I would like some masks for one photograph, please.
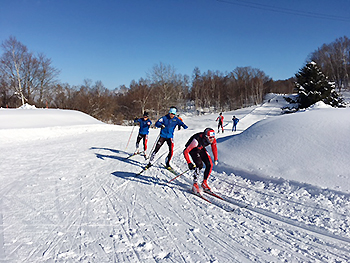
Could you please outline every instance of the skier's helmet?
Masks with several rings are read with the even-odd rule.
[[[149,113],[145,111],[143,114],[143,117],[149,117]]]
[[[171,107],[169,111],[170,114],[172,114],[176,115],[177,110],[176,107]]]
[[[204,131],[205,138],[208,140],[209,143],[209,139],[211,139],[215,138],[215,131],[211,128],[206,128]]]

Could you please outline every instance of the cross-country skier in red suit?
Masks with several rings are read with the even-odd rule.
[[[216,121],[220,121],[218,123],[218,134],[220,131],[220,126],[222,130],[222,133],[224,133],[223,122],[224,118],[222,114],[223,113],[220,113],[216,120]]]
[[[214,157],[214,162],[217,166],[218,162],[217,143],[215,137],[215,131],[210,128],[206,128],[203,132],[197,133],[192,136],[185,145],[184,156],[188,164],[189,169],[194,171],[193,175],[194,177],[193,185],[192,189],[194,193],[200,193],[200,189],[198,185],[198,178],[200,171],[203,167],[203,162],[205,166],[203,181],[201,185],[203,190],[211,190],[207,183],[207,180],[211,173],[213,165],[212,159],[211,158],[205,147],[211,145],[212,150]],[[194,163],[191,162],[190,155]]]

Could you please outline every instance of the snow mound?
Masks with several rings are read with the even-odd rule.
[[[35,128],[41,128],[63,126],[87,125],[96,124],[103,124],[103,123],[92,117],[84,113],[77,111],[72,110],[50,109],[39,109],[27,104],[17,109],[0,109],[0,129],[12,129]]]
[[[35,105],[31,105],[27,103],[18,108],[21,109],[36,109],[36,106]]]
[[[348,162],[350,158],[350,141],[347,137],[350,133],[350,108],[343,109],[325,108],[320,102],[316,107],[320,106],[317,110],[313,110],[266,119],[256,123],[241,134],[224,139],[219,145],[219,160],[232,168],[236,175],[238,171],[250,171],[252,175],[264,177],[269,176],[312,184],[316,181],[319,186],[338,190],[345,190],[350,189]]]
[[[332,106],[324,103],[325,102],[319,101],[309,107],[308,109],[311,110],[315,109],[319,109],[332,108]]]

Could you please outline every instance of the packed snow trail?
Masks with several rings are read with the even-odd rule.
[[[210,204],[189,193],[192,181],[190,172],[167,184],[174,175],[162,167],[167,150],[166,145],[161,148],[154,166],[141,175],[134,177],[147,162],[142,156],[125,159],[134,149],[132,145],[125,151],[125,139],[130,135],[131,127],[118,127],[107,125],[87,126],[15,130],[11,134],[0,131],[8,139],[1,141],[0,156],[0,196],[0,261],[11,262],[253,262],[350,262],[350,226],[350,196],[346,193],[282,179],[267,178],[221,165],[215,167],[209,182],[214,191],[234,200],[248,204],[252,209],[243,209],[231,204],[212,199],[215,204]],[[192,124],[189,129],[175,132],[175,150],[172,164],[179,172],[187,169],[182,153],[183,146],[193,133],[202,130],[211,122],[215,128],[215,115],[206,115],[187,119]],[[279,110],[264,103],[260,107],[238,110],[233,113],[241,119],[238,129],[251,126],[253,117],[263,119]],[[149,141],[150,145],[154,143],[159,131],[151,130]],[[234,212],[225,212],[222,206],[234,208]],[[233,133],[217,135],[223,140]],[[227,120],[233,112],[225,116]],[[231,130],[229,125],[225,133]]]

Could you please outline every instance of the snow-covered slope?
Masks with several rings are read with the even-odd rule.
[[[138,128],[102,124],[90,117],[78,112],[34,109],[18,110],[0,109],[0,261],[11,262],[249,262],[350,262],[350,165],[348,161],[350,157],[348,134],[350,125],[349,109],[329,109],[323,105],[318,105],[312,109],[291,115],[279,116],[283,99],[278,95],[261,105],[224,114],[226,126],[224,134],[218,134],[219,165],[215,166],[209,181],[212,188],[226,198],[228,202],[210,197],[212,205],[189,193],[192,179],[189,172],[171,183],[167,183],[174,175],[162,167],[168,147],[163,146],[154,167],[139,176],[135,176],[147,162],[141,156],[125,159],[133,150]],[[194,117],[181,115],[190,129],[175,131],[175,149],[172,164],[177,171],[185,171],[187,167],[182,154],[185,143],[192,134],[208,127],[216,127],[216,115],[207,115]],[[160,130],[151,129],[149,139],[149,150],[151,150]],[[231,132],[233,114],[240,119],[237,132]],[[57,116],[55,122],[45,124],[49,113]]]
[[[12,129],[35,128],[41,128],[61,126],[70,126],[92,124],[101,124],[103,123],[95,119],[88,115],[78,111],[67,110],[53,109],[38,109],[31,107],[26,106],[18,109],[0,109],[0,129]]]

